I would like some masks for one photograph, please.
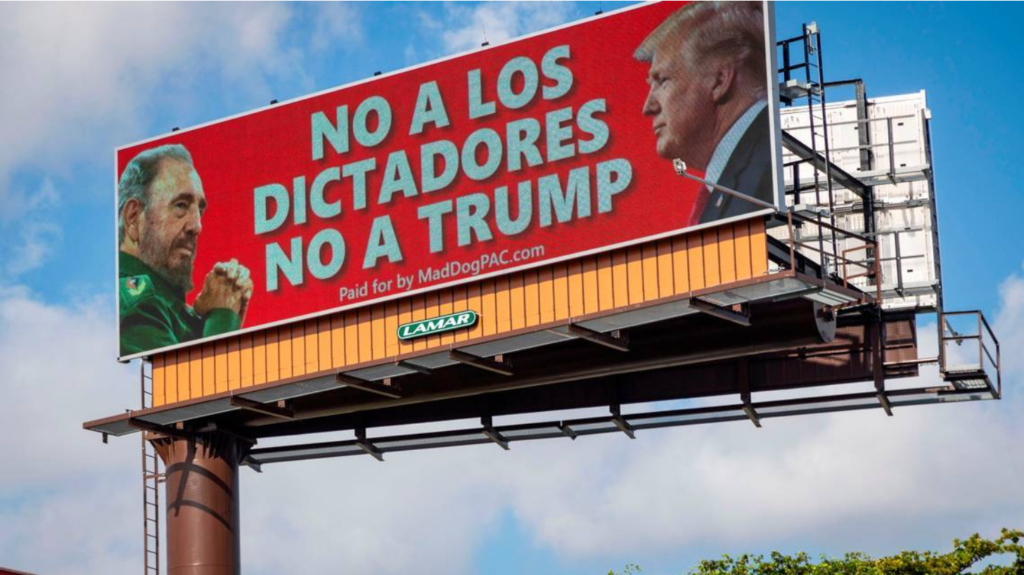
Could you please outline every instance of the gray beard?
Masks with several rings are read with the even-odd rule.
[[[157,272],[173,285],[183,290],[186,294],[192,291],[194,286],[192,276],[194,264],[194,254],[186,263],[176,268],[171,268],[166,265],[166,259],[168,250],[152,241],[143,234],[139,246],[139,254],[142,261]]]

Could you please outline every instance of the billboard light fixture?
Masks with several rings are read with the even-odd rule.
[[[687,164],[682,160],[677,158],[672,161],[675,172],[680,176],[693,181],[703,184],[709,188],[753,204],[759,207],[778,211],[777,205],[761,200],[736,190],[722,186],[691,174],[687,172]]]

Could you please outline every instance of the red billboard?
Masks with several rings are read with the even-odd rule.
[[[643,242],[757,213],[764,208],[720,190],[724,187],[778,205],[777,125],[769,7],[763,3],[662,3],[641,5],[574,24],[123,147],[117,150],[119,331],[121,360],[183,345]],[[672,160],[683,160],[690,173],[720,187],[713,187],[676,175]]]

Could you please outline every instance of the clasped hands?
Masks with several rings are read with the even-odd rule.
[[[204,316],[212,310],[218,308],[230,309],[238,314],[243,324],[254,285],[251,279],[249,270],[234,259],[227,262],[222,262],[215,264],[210,272],[206,275],[201,292],[194,301],[193,308],[199,315]]]

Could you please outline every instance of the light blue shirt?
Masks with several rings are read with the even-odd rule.
[[[740,140],[759,114],[767,105],[767,101],[762,99],[756,102],[742,115],[738,118],[717,145],[705,173],[705,180],[711,183],[716,184]],[[708,191],[714,191],[709,185]],[[722,197],[718,197],[721,203]]]

